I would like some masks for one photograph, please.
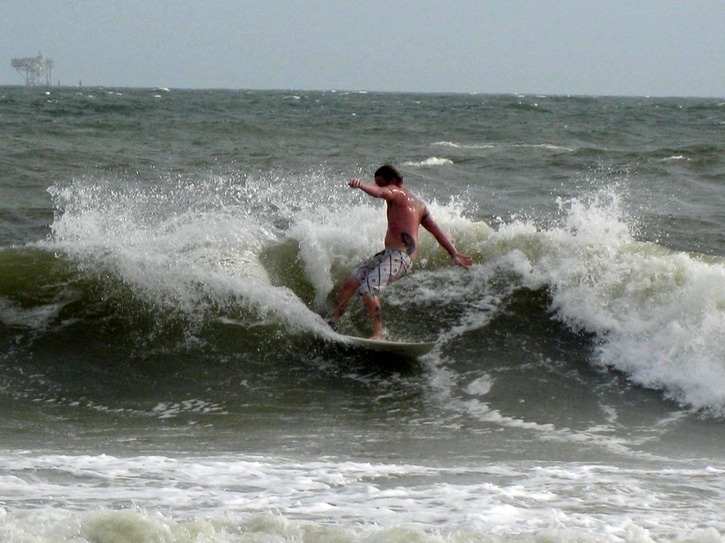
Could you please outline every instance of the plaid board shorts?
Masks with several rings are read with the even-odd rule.
[[[364,263],[353,270],[352,275],[356,277],[360,282],[358,293],[362,296],[366,295],[375,296],[385,287],[394,281],[402,277],[410,271],[412,267],[412,259],[404,250],[383,250]]]

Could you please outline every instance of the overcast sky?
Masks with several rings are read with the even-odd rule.
[[[53,84],[95,86],[128,87],[336,90],[678,96],[725,96],[725,0],[170,0],[0,0],[0,85],[18,85],[24,82],[11,66],[11,58],[36,56],[39,52],[54,61]]]

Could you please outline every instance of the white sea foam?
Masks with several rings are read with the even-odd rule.
[[[429,167],[450,165],[454,162],[450,159],[439,157],[431,157],[421,161],[409,161],[402,164],[406,166],[417,167]]]
[[[456,142],[448,141],[440,141],[432,144],[432,145],[437,146],[457,148],[468,149],[487,149],[495,147],[494,144],[483,143],[479,144],[464,144]]]
[[[684,540],[722,542],[725,525],[717,505],[725,498],[721,483],[723,470],[710,467],[671,467],[664,471],[588,464],[500,464],[447,468],[414,465],[325,460],[303,461],[265,457],[173,458],[162,456],[115,457],[108,455],[93,456],[33,455],[27,453],[2,457],[4,474],[0,479],[0,503],[12,496],[13,508],[0,509],[0,540],[16,542],[149,541],[345,541],[507,541],[555,541],[640,542]],[[683,501],[682,485],[695,486],[712,498],[706,502]],[[163,512],[174,511],[173,519]]]
[[[273,225],[279,210],[266,192],[254,184],[244,185],[217,178],[195,183],[180,181],[165,190],[128,186],[115,187],[111,181],[78,181],[67,187],[52,188],[51,192],[63,212],[52,225],[53,240],[39,245],[62,251],[79,262],[81,268],[96,274],[111,273],[133,288],[134,293],[152,304],[183,314],[189,318],[201,318],[216,306],[232,310],[236,307],[252,309],[262,319],[272,316],[297,327],[324,330],[324,323],[313,315],[299,298],[287,288],[273,286],[260,257],[263,248],[279,239],[279,230]]]
[[[431,144],[434,146],[448,147],[460,149],[469,149],[473,150],[480,149],[491,149],[526,148],[541,149],[559,152],[559,151],[570,152],[575,150],[571,148],[549,143],[536,143],[530,144],[518,143],[495,144],[489,143],[465,143],[467,144],[449,141],[441,141]]]
[[[605,191],[588,200],[574,199],[562,203],[563,222],[561,226],[533,232],[530,225],[513,224],[501,227],[498,241],[519,249],[516,270],[530,289],[547,288],[552,295],[552,308],[559,319],[575,330],[584,330],[597,336],[600,363],[625,372],[633,381],[646,387],[664,390],[667,395],[685,405],[722,415],[725,411],[725,308],[725,265],[721,260],[703,258],[637,242],[622,211],[617,191]]]

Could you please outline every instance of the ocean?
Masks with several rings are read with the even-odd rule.
[[[256,542],[495,543],[724,542],[725,525],[725,99],[342,92],[3,87],[0,98],[0,543],[239,543]],[[411,273],[387,289],[382,299],[386,331],[395,340],[436,340],[436,349],[416,360],[352,350],[335,343],[325,322],[339,285],[354,266],[383,247],[385,204],[347,186],[352,177],[371,181],[375,168],[394,163],[460,251],[475,258],[469,271],[456,267],[428,233],[421,232],[421,256]],[[341,324],[342,333],[369,335],[368,316],[357,300]]]

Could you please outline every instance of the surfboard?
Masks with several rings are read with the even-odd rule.
[[[435,346],[436,342],[405,342],[382,340],[377,340],[353,336],[340,335],[340,342],[369,351],[385,353],[411,357],[420,357],[430,352]]]

